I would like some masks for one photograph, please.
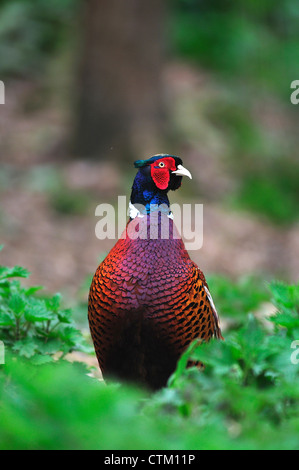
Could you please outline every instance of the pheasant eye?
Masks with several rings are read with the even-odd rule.
[[[158,166],[161,168],[165,167],[165,166],[164,162],[159,162]]]

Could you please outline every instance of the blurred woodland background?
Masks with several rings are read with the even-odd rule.
[[[31,272],[30,283],[45,285],[49,291],[60,291],[69,299],[86,298],[89,276],[94,273],[99,261],[114,244],[114,240],[97,240],[95,236],[95,207],[102,202],[117,204],[117,195],[129,195],[135,172],[132,161],[159,153],[178,154],[193,176],[193,181],[185,181],[180,192],[171,194],[171,202],[195,202],[204,204],[204,248],[190,255],[206,273],[216,273],[234,278],[254,274],[265,280],[269,276],[295,282],[299,276],[299,159],[298,107],[290,102],[291,82],[299,78],[299,3],[295,0],[238,0],[182,0],[142,2],[138,0],[51,0],[0,0],[0,78],[5,84],[5,105],[0,105],[0,222],[1,264],[25,266]]]

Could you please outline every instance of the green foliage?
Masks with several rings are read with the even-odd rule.
[[[56,191],[50,194],[50,204],[58,213],[66,215],[81,215],[86,214],[90,203],[91,199],[90,195],[86,192],[79,190],[68,189],[64,187],[65,188],[60,188]]]
[[[16,0],[10,1],[6,0],[0,2],[0,54],[1,58],[0,71],[2,75],[32,76],[38,75],[45,64],[45,59],[65,40],[66,32],[74,11],[76,10],[77,0],[65,0],[48,2],[45,0]]]
[[[181,359],[176,372],[171,379],[168,389],[162,391],[150,405],[157,411],[179,416],[183,426],[197,425],[201,433],[206,429],[214,438],[205,437],[206,447],[212,448],[296,449],[299,445],[298,431],[299,427],[299,391],[298,387],[299,371],[299,347],[292,361],[293,348],[299,337],[299,285],[288,286],[282,283],[271,283],[270,288],[273,302],[278,312],[269,319],[274,325],[274,329],[266,328],[250,313],[242,327],[225,333],[225,342],[213,341],[207,344],[193,344]],[[185,366],[189,358],[204,361],[205,371],[201,374],[194,368],[186,369]]]
[[[80,332],[73,323],[71,310],[62,308],[60,293],[50,297],[38,297],[36,294],[42,287],[22,287],[20,281],[13,278],[26,278],[30,275],[27,270],[18,266],[11,268],[0,266],[0,338],[4,343],[6,348],[10,348],[12,352],[29,359],[36,364],[54,361],[54,355],[58,353],[63,356],[74,349],[81,350],[89,350]]]
[[[239,2],[214,0],[208,2],[193,0],[176,0],[170,18],[170,36],[174,54],[200,67],[205,78],[209,77],[212,84],[212,97],[204,97],[199,104],[207,108],[202,119],[207,119],[213,134],[214,128],[227,149],[225,165],[232,177],[234,182],[227,198],[228,204],[263,216],[276,224],[282,225],[298,222],[299,214],[297,209],[299,202],[298,182],[299,166],[297,155],[298,151],[298,139],[296,133],[296,106],[290,104],[290,83],[299,76],[297,44],[299,40],[298,25],[299,13],[298,2],[292,0]],[[188,129],[194,125],[194,118],[184,126]],[[198,146],[203,145],[199,139]]]
[[[298,182],[299,162],[295,157],[298,145],[297,137],[290,127],[288,135],[283,126],[274,130],[262,124],[256,115],[251,100],[256,100],[258,96],[262,97],[259,89],[254,97],[242,87],[235,90],[234,95],[226,92],[217,99],[213,98],[206,113],[209,123],[221,132],[229,148],[226,165],[228,169],[234,177],[237,184],[232,192],[228,197],[229,202],[238,208],[248,209],[257,214],[266,216],[270,220],[277,224],[288,224],[298,221],[299,214],[297,209],[299,202]],[[275,112],[283,114],[277,103]],[[286,119],[286,114],[281,120]]]
[[[90,376],[86,366],[61,360],[37,366],[26,358],[27,354],[16,356],[18,348],[11,347],[5,357],[6,363],[0,369],[0,422],[0,449],[7,449],[177,449],[298,449],[299,445],[299,362],[299,285],[287,285],[281,282],[273,282],[266,286],[258,280],[251,278],[233,282],[214,275],[209,281],[221,318],[228,323],[224,333],[225,341],[212,341],[206,344],[193,343],[182,357],[167,387],[154,394],[133,386],[113,383],[105,384]],[[61,309],[58,295],[35,305],[29,312],[26,307],[28,299],[36,299],[35,288],[23,289],[10,276],[28,276],[23,268],[9,268],[1,267],[1,294],[7,315],[2,315],[2,321],[13,321],[8,339],[11,345],[18,343],[14,336],[16,332],[15,317],[24,317],[25,321],[34,323],[27,332],[44,339],[36,325],[45,326],[54,313],[58,322],[56,333],[69,317],[69,313]],[[277,311],[268,318],[261,318],[256,312],[265,301],[272,302]],[[201,371],[194,367],[185,369],[189,358],[204,361],[205,369]],[[66,337],[57,334],[59,341],[68,343]]]
[[[299,15],[298,3],[294,0],[281,0],[274,3],[270,1],[256,2],[238,2],[213,0],[208,2],[192,0],[177,0],[171,16],[170,29],[174,52],[185,58],[228,77],[232,76],[252,80],[268,87],[284,96],[288,92],[284,84],[289,83],[294,79],[298,70],[296,58],[296,44],[298,40],[298,30],[297,26]]]
[[[5,405],[0,407],[1,426],[0,433],[0,449],[78,449],[109,448],[112,442],[118,446],[130,446],[130,442],[142,442],[142,426],[137,417],[137,405],[142,394],[136,390],[126,388],[120,391],[115,385],[107,387],[88,377],[86,368],[81,365],[68,363],[62,360],[57,363],[44,365],[38,369],[20,361],[7,361],[4,373],[0,375],[1,402]]]
[[[298,190],[297,175],[299,171],[299,165],[297,161],[292,161],[286,158],[279,158],[270,165],[265,162],[262,165],[257,163],[255,169],[252,165],[256,160],[252,158],[251,169],[245,174],[246,161],[243,168],[242,183],[240,186],[238,197],[236,204],[247,208],[258,214],[267,215],[274,223],[287,224],[298,221],[298,213],[299,195]]]
[[[59,214],[68,215],[79,215],[86,214],[91,201],[91,194],[81,189],[74,189],[69,187],[61,171],[53,166],[49,165],[36,165],[29,170],[23,178],[20,178],[19,184],[24,186],[25,190],[45,193],[48,198],[50,206]],[[9,168],[5,170],[9,175]]]
[[[257,310],[262,303],[269,301],[269,294],[267,285],[265,280],[255,277],[250,277],[246,276],[237,280],[235,282],[223,276],[215,275],[207,276],[208,284],[212,286],[214,303],[218,305],[222,316],[230,322],[230,329],[239,327],[243,325],[249,313]]]

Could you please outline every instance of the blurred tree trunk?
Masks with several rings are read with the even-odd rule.
[[[74,144],[76,154],[82,157],[102,158],[136,156],[136,152],[148,153],[162,151],[157,147],[159,140],[159,133],[163,128],[164,112],[162,81],[162,70],[164,50],[163,42],[164,10],[163,0],[154,0],[150,2],[138,0],[83,0],[83,45],[79,67],[79,76]]]

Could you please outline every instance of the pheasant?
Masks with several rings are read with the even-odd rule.
[[[206,341],[213,337],[222,339],[218,315],[203,273],[190,258],[174,224],[167,194],[169,190],[176,190],[181,186],[182,176],[192,177],[180,158],[172,155],[160,154],[145,160],[137,160],[134,165],[138,170],[133,184],[129,206],[129,219],[123,234],[96,271],[90,287],[88,307],[88,315],[90,330],[100,368],[105,379],[111,377],[126,381],[138,383],[150,389],[156,390],[166,385],[169,378],[175,369],[179,358],[190,343],[198,338]],[[161,236],[166,226],[168,237]]]

